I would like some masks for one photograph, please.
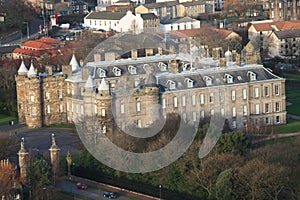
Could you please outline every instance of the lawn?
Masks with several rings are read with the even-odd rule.
[[[287,119],[287,123],[286,125],[278,126],[277,129],[277,133],[287,133],[300,132],[300,120],[290,119],[291,118]]]
[[[285,100],[293,105],[286,106],[288,114],[291,114],[300,116],[300,88],[296,87],[286,86],[286,97],[288,98]]]
[[[12,121],[13,119],[15,125],[16,123],[17,125],[18,121],[17,117],[9,116],[1,114],[0,115],[0,125],[8,125],[10,121]]]
[[[284,78],[296,80],[300,82],[300,75],[298,74],[283,73],[282,74],[282,75]]]

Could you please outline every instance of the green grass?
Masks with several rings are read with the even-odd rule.
[[[1,114],[0,115],[0,125],[8,125],[10,120],[11,122],[13,119],[14,123],[15,125],[16,123],[17,125],[18,121],[17,117],[9,116]]]
[[[282,75],[284,78],[297,80],[298,81],[300,81],[300,75],[298,74],[283,73],[282,74]]]
[[[299,105],[300,99],[300,88],[288,86],[286,86],[286,97],[287,97],[286,101],[290,103],[292,103],[292,105],[287,106],[287,110],[288,114],[291,114],[300,116],[300,103]]]
[[[300,120],[291,119],[287,119],[287,123],[286,125],[278,126],[277,129],[277,133],[289,133],[300,132]]]
[[[48,126],[45,128],[73,128],[73,125],[67,124],[58,124],[54,125]]]

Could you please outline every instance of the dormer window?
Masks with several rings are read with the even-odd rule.
[[[129,73],[132,74],[132,75],[138,73],[136,71],[136,67],[131,65],[129,65],[128,68]]]
[[[167,69],[167,65],[165,63],[161,62],[159,62],[158,66],[161,71],[166,71]]]
[[[225,74],[224,77],[226,83],[233,83],[233,76],[229,74]]]
[[[185,71],[190,67],[190,63],[187,63],[183,64],[183,71]]]
[[[176,83],[174,81],[170,80],[168,80],[167,82],[167,86],[168,85],[170,90],[172,90],[176,89]]]
[[[247,74],[249,77],[250,81],[255,81],[257,77],[257,76],[254,72],[250,71],[248,71]]]
[[[211,86],[212,84],[212,78],[208,77],[209,76],[204,76],[204,80],[206,84],[206,86]]]
[[[121,69],[117,67],[114,67],[112,71],[113,72],[115,76],[121,76]]]
[[[104,69],[100,68],[98,68],[97,71],[98,76],[101,78],[107,77],[106,76],[106,71]]]
[[[185,83],[186,83],[188,88],[192,88],[194,85],[194,81],[193,80],[189,78],[185,78]]]

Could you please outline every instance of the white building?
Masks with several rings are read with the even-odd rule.
[[[172,31],[175,30],[184,30],[200,28],[200,21],[189,17],[184,17],[182,18],[178,18],[166,20],[160,22],[160,27],[161,31],[166,32]]]

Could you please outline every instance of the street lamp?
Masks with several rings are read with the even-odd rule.
[[[75,163],[73,162],[72,164],[73,168],[72,166],[73,172],[73,176],[75,176]]]
[[[161,200],[161,187],[163,186],[159,185],[159,199]]]
[[[27,38],[28,40],[30,35],[29,32],[29,26],[28,22],[24,22],[22,23],[26,24],[27,30]]]

